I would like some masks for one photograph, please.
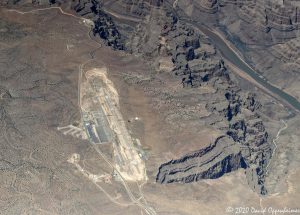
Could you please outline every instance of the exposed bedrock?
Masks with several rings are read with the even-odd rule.
[[[168,71],[170,75],[177,76],[179,81],[181,80],[183,87],[190,87],[195,88],[201,86],[213,88],[216,93],[210,94],[205,106],[210,115],[205,118],[206,125],[224,133],[207,147],[191,153],[183,152],[181,158],[172,160],[164,164],[158,169],[157,182],[162,183],[171,183],[175,182],[188,183],[210,178],[216,178],[240,168],[246,169],[248,181],[251,188],[261,194],[267,194],[264,184],[266,173],[266,167],[271,156],[271,145],[259,111],[261,104],[252,93],[243,92],[234,81],[233,74],[229,71],[215,48],[203,33],[179,20],[172,12],[166,12],[154,6],[148,18],[141,21],[132,32],[128,32],[129,38],[126,42],[126,49],[147,59],[155,65],[158,70]],[[116,49],[124,49],[125,43],[114,22],[102,9],[101,4],[96,1],[80,1],[72,5],[78,14],[94,20],[95,26],[93,31],[95,35],[99,35],[106,43]],[[217,6],[217,1],[211,1],[211,7]],[[135,2],[126,2],[134,8]],[[152,1],[151,5],[158,6]]]
[[[111,18],[106,15],[105,13],[100,10],[100,11],[97,12],[98,17],[94,20],[94,26],[95,24],[93,31],[94,35],[97,35],[105,41],[106,45],[111,46],[113,49],[124,50],[124,43],[122,39],[121,35],[116,27],[113,22]]]
[[[93,20],[94,24],[93,32],[94,36],[99,36],[103,40],[106,45],[110,46],[114,49],[120,50],[124,50],[124,40],[117,27],[111,17],[104,12],[102,8],[102,2],[99,0],[74,0],[71,4],[71,9],[75,11],[79,15],[87,18]],[[55,4],[60,5],[66,2],[64,0],[55,0],[50,2],[50,4]]]
[[[227,173],[238,169],[239,168],[246,168],[247,166],[242,156],[241,151],[238,145],[230,138],[226,136],[221,136],[213,143],[206,148],[193,153],[188,154],[179,159],[171,161],[160,166],[159,171],[156,178],[157,182],[162,183],[166,183],[179,182],[188,183],[196,181],[203,179],[211,179],[218,178]]]
[[[190,87],[193,88],[202,87],[213,88],[215,93],[207,95],[206,106],[207,111],[212,114],[203,119],[208,126],[221,131],[224,134],[218,138],[206,148],[192,153],[186,152],[182,152],[182,157],[162,164],[159,169],[156,180],[160,183],[171,183],[175,182],[186,183],[194,182],[203,179],[220,177],[226,173],[234,171],[240,168],[246,169],[250,187],[261,194],[266,194],[264,183],[266,175],[266,166],[271,156],[271,145],[268,139],[268,133],[265,128],[259,112],[261,105],[253,93],[243,92],[234,81],[233,75],[226,66],[215,48],[203,33],[180,21],[171,13],[163,13],[158,10],[153,10],[152,15],[140,25],[129,42],[130,50],[137,53],[153,62],[158,62],[158,70],[163,71],[168,71],[170,75],[176,75],[184,88]]]
[[[294,97],[299,100],[300,99],[299,80],[299,72],[300,64],[299,51],[300,42],[299,38],[300,26],[300,8],[299,1],[285,0],[268,1],[258,0],[241,1],[239,0],[218,0],[220,7],[214,15],[197,9],[202,4],[202,1],[188,0],[190,1],[179,1],[178,6],[178,11],[183,10],[186,15],[197,22],[201,22],[213,28],[219,26],[219,30],[223,32],[227,39],[231,41],[240,52],[244,58],[256,71],[260,73],[271,83],[280,88]]]
[[[96,0],[86,0],[84,1],[79,1],[75,3],[73,7],[76,12],[82,16],[86,16],[91,17],[94,22],[94,26],[93,31],[94,36],[98,35],[104,41],[106,45],[110,46],[114,49],[123,50],[124,48],[124,44],[123,39],[111,17],[106,14],[102,9],[102,5],[100,1]]]
[[[271,156],[271,146],[268,141],[268,135],[259,114],[255,113],[256,108],[259,107],[252,94],[241,98],[234,93],[227,92],[225,95],[226,99],[221,102],[211,103],[206,108],[211,111],[215,117],[207,118],[207,121],[214,127],[224,130],[225,134],[218,138],[206,148],[186,155],[178,159],[172,160],[160,166],[156,181],[162,183],[169,183],[178,182],[187,183],[197,181],[201,179],[212,179],[220,177],[226,173],[234,171],[240,168],[246,169],[248,181],[251,188],[261,194],[266,194],[267,190],[265,189],[264,184],[266,173],[266,167]],[[220,127],[220,118],[222,123],[223,127]],[[228,127],[223,125],[228,123]],[[255,102],[246,102],[250,100]]]
[[[265,1],[263,0],[249,0],[245,1],[235,0],[203,0],[199,1],[193,0],[181,1],[178,4],[178,8],[183,9],[186,14],[196,21],[202,22],[208,25],[212,24],[212,26],[219,24],[228,28],[231,34],[238,36],[244,43],[251,44],[259,44],[261,45],[283,43],[281,42],[297,37],[300,29],[300,9],[297,1],[287,0],[283,1],[279,0],[274,1],[270,0]]]
[[[214,45],[210,41],[201,31],[187,24],[165,7],[159,7],[163,1],[119,1],[115,4],[122,4],[131,11],[134,16],[138,15],[141,21],[119,31],[120,27],[130,25],[122,24],[120,19],[112,19],[110,14],[105,12],[100,1],[92,0],[77,0],[72,2],[71,7],[80,15],[94,21],[93,33],[103,39],[106,44],[116,49],[123,49],[147,60],[155,70],[160,71],[154,75],[164,84],[164,78],[178,79],[183,88],[198,88],[190,90],[202,90],[201,98],[195,98],[193,93],[187,96],[190,100],[194,100],[203,109],[209,114],[198,116],[197,114],[190,116],[193,121],[199,121],[209,128],[218,132],[219,137],[212,141],[210,145],[193,152],[185,151],[179,157],[160,165],[156,180],[160,183],[171,183],[175,182],[186,183],[196,182],[202,179],[214,179],[240,168],[245,169],[249,185],[254,190],[261,194],[268,193],[264,186],[266,174],[266,169],[272,153],[272,144],[262,119],[261,104],[253,93],[246,92],[241,89],[234,74],[227,68]],[[201,0],[202,7],[212,12],[219,7],[219,1],[209,1]],[[119,14],[116,6],[109,2],[106,7],[115,13]],[[171,107],[172,102],[168,108],[178,112],[177,107]],[[154,99],[163,101],[158,95],[153,95]],[[149,86],[156,86],[149,79]],[[171,89],[166,87],[165,90],[168,94]],[[119,15],[126,15],[126,10]],[[142,6],[142,10],[134,10]],[[189,89],[184,89],[187,94]],[[186,105],[186,110],[191,106]]]
[[[159,48],[159,54],[163,56],[169,55],[174,65],[172,72],[182,79],[183,87],[192,87],[207,86],[212,87],[216,90],[217,94],[211,94],[210,99],[206,101],[206,110],[212,114],[204,119],[206,124],[225,133],[218,138],[206,148],[184,155],[181,158],[175,159],[161,165],[158,172],[156,180],[160,183],[172,183],[176,182],[185,183],[189,183],[198,181],[202,179],[212,179],[220,177],[225,174],[241,168],[245,169],[249,184],[252,189],[261,194],[267,194],[264,184],[266,173],[266,167],[271,155],[271,145],[268,139],[269,135],[260,116],[260,111],[261,105],[254,93],[243,92],[233,80],[233,75],[226,67],[223,61],[218,54],[216,49],[205,36],[198,31],[184,24],[168,13],[169,21],[164,23],[160,36],[161,37]]]

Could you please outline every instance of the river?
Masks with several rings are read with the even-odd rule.
[[[233,64],[238,68],[249,75],[250,76],[257,82],[262,85],[273,93],[277,95],[299,111],[300,111],[300,103],[297,99],[280,89],[276,87],[271,84],[239,57],[227,44],[221,37],[204,26],[202,25],[197,25],[198,28],[210,38],[213,43],[221,53],[223,57],[229,61]]]
[[[274,86],[270,83],[244,61],[241,58],[236,52],[232,50],[226,42],[217,34],[201,23],[193,21],[188,18],[182,16],[178,16],[178,14],[173,10],[179,19],[183,21],[196,27],[209,37],[211,41],[216,47],[220,52],[224,58],[233,64],[242,71],[246,73],[250,76],[259,84],[263,86],[274,94],[279,98],[285,103],[286,103],[298,112],[300,111],[300,103],[297,99],[280,89]]]

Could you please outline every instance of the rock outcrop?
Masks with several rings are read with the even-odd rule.
[[[156,181],[160,183],[171,183],[176,182],[189,183],[201,180],[202,179],[213,179],[218,178],[227,173],[236,170],[240,168],[247,168],[247,165],[242,157],[240,148],[235,143],[232,139],[226,136],[221,136],[215,140],[215,142],[210,145],[206,148],[200,150],[196,152],[190,153],[177,160],[172,160],[160,166],[159,171],[157,175]]]
[[[216,139],[211,145],[204,149],[186,155],[178,159],[167,162],[160,167],[157,176],[157,181],[161,183],[183,182],[186,183],[208,178],[216,178],[220,177],[224,174],[235,170],[239,168],[245,168],[247,173],[249,184],[253,189],[262,194],[266,194],[267,190],[265,189],[264,184],[266,173],[266,167],[271,156],[272,148],[268,141],[268,134],[265,129],[263,122],[256,110],[260,106],[251,93],[242,98],[234,92],[224,94],[224,100],[215,101],[207,105],[207,109],[212,112],[214,117],[211,116],[206,119],[208,124],[224,131],[225,134]]]
[[[124,43],[122,39],[122,37],[118,30],[114,24],[111,18],[104,13],[104,12],[100,10],[100,11],[97,12],[97,18],[94,22],[94,26],[93,31],[94,35],[97,35],[105,41],[106,45],[111,46],[113,49],[124,50]]]
[[[78,15],[85,17],[89,19],[93,20],[94,24],[93,31],[94,36],[99,36],[103,40],[106,45],[110,46],[114,49],[119,50],[125,50],[124,42],[124,38],[123,38],[111,17],[104,12],[102,8],[102,4],[100,0],[77,0],[72,2],[71,7]],[[49,3],[54,4],[60,4],[64,2],[56,0]]]
[[[123,50],[124,48],[124,41],[115,24],[111,17],[106,14],[102,9],[102,5],[101,5],[100,1],[94,0],[90,0],[92,1],[80,1],[73,5],[76,12],[80,14],[82,16],[91,16],[90,14],[92,13],[92,19],[94,23],[93,33],[95,35],[93,36],[98,35],[104,41],[106,45],[110,46],[114,49]]]
[[[180,158],[169,161],[160,166],[156,179],[160,183],[171,183],[176,182],[189,183],[203,179],[220,177],[226,173],[234,171],[240,168],[245,169],[250,186],[260,194],[268,193],[264,185],[266,173],[266,167],[271,156],[271,145],[268,139],[268,133],[260,116],[260,103],[252,93],[243,92],[238,86],[215,48],[203,33],[182,21],[171,11],[159,9],[163,1],[143,1],[143,3],[132,1],[124,1],[117,3],[126,8],[131,16],[143,18],[141,22],[136,25],[134,30],[125,30],[127,41],[118,30],[113,20],[104,11],[101,4],[94,0],[90,1],[86,0],[73,3],[73,8],[78,14],[93,19],[95,25],[93,31],[94,35],[99,35],[107,44],[115,49],[124,49],[149,60],[157,70],[167,71],[176,76],[184,88],[189,87],[195,88],[202,86],[214,89],[214,93],[210,94],[205,106],[210,115],[205,118],[207,126],[221,131],[222,135],[217,138],[208,146],[197,151],[187,153]],[[220,10],[220,1],[201,1],[203,11],[213,14]]]
[[[96,0],[78,0],[72,2],[71,7],[78,15],[91,19],[94,23],[93,33],[101,38],[106,44],[114,49],[125,50],[147,60],[158,72],[167,71],[170,78],[177,78],[179,84],[181,83],[183,88],[208,89],[203,95],[202,102],[208,114],[202,114],[201,119],[208,128],[217,130],[221,134],[207,146],[192,152],[181,152],[182,156],[160,165],[156,179],[157,183],[189,183],[198,181],[202,179],[214,179],[240,168],[245,169],[249,184],[251,188],[261,194],[268,193],[264,185],[266,174],[266,168],[270,159],[272,150],[268,134],[260,113],[261,104],[254,94],[243,91],[238,85],[234,76],[224,63],[217,50],[207,37],[200,31],[187,24],[169,9],[160,7],[164,3],[160,0],[152,1],[120,1],[116,4],[122,5],[133,19],[139,18],[143,21],[126,28],[127,24],[121,23],[116,19],[112,19],[110,15],[106,13],[102,4]],[[275,28],[272,23],[278,23],[282,26],[296,26],[295,21],[299,22],[297,13],[287,18],[283,16],[276,16],[272,10],[265,10],[261,27],[267,35],[266,28]],[[229,2],[215,0],[211,1],[202,0],[194,5],[200,4],[202,13],[208,13],[212,15],[223,10]],[[197,114],[192,114],[186,119],[200,120],[200,118],[191,118]],[[189,112],[189,106],[183,106],[181,110]],[[123,26],[126,38],[118,28]],[[248,3],[236,3],[236,5],[248,6]],[[167,101],[167,93],[161,97]],[[58,0],[49,2],[59,4]],[[154,89],[155,93],[160,94]]]
[[[247,93],[242,91],[232,79],[230,72],[226,67],[223,61],[216,52],[215,48],[206,37],[189,26],[185,25],[169,14],[169,22],[164,24],[161,35],[160,36],[165,38],[165,43],[160,45],[160,50],[167,50],[162,53],[171,55],[174,66],[173,73],[181,78],[183,87],[189,87],[208,86],[212,87],[216,90],[216,94],[211,95],[211,99],[207,102],[206,109],[212,114],[205,119],[208,125],[225,132],[206,148],[183,156],[181,158],[172,160],[160,166],[156,181],[162,183],[169,183],[178,182],[187,183],[197,181],[201,179],[221,177],[224,174],[240,168],[246,169],[247,174],[250,186],[259,193],[265,194],[268,192],[264,186],[264,182],[266,174],[266,167],[271,155],[271,145],[268,139],[268,134],[260,117],[259,110],[261,106],[253,93]]]

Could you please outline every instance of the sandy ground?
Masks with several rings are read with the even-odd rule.
[[[35,100],[26,103],[21,100],[13,100],[10,106],[3,106],[6,112],[24,136],[22,141],[18,141],[7,122],[1,124],[7,126],[1,130],[1,165],[8,165],[1,169],[0,179],[1,201],[0,206],[1,214],[120,214],[125,215],[146,214],[143,210],[130,200],[122,184],[112,180],[112,184],[101,181],[96,184],[81,173],[82,168],[94,175],[110,174],[112,170],[85,140],[65,135],[56,127],[69,125],[80,119],[77,96],[78,66],[89,59],[89,51],[97,46],[88,38],[86,26],[71,17],[65,16],[54,10],[47,13],[38,13],[24,16],[6,12],[2,10],[0,14],[1,19],[20,24],[19,28],[27,32],[27,36],[9,43],[6,47],[1,45],[0,52],[9,51],[16,60],[8,67],[3,67],[1,73],[13,76],[0,83],[12,92],[17,92],[22,88],[21,84],[28,84],[27,88],[31,89],[36,81],[46,79],[50,84],[61,83],[59,86],[41,85],[36,92],[38,96],[44,91],[46,100],[41,102]],[[168,134],[170,129],[159,113],[151,106],[151,100],[140,87],[135,87],[124,82],[124,76],[131,71],[141,73],[150,71],[146,64],[121,52],[115,52],[104,46],[96,52],[95,61],[86,65],[86,69],[105,66],[110,70],[108,75],[116,87],[120,98],[121,111],[127,124],[133,135],[139,138],[144,149],[148,154],[146,165],[149,181],[145,184],[129,184],[134,194],[142,193],[150,206],[154,208],[157,214],[168,215],[211,215],[234,214],[231,210],[240,207],[260,210],[269,207],[277,209],[299,207],[300,189],[298,178],[300,173],[298,160],[291,162],[291,169],[286,174],[286,179],[282,186],[288,186],[287,192],[263,198],[250,190],[242,170],[225,176],[216,180],[204,180],[198,183],[183,185],[179,184],[161,185],[154,182],[156,171],[162,160],[167,160],[177,155],[169,154],[177,139]],[[285,131],[279,139],[281,149],[289,145],[299,146],[296,123]],[[75,154],[80,154],[79,169],[67,161]],[[17,66],[26,63],[34,67],[35,74],[31,66],[18,75],[11,75],[18,70]],[[111,146],[106,145],[99,148],[109,156],[112,156]],[[203,146],[209,142],[209,135],[196,144]],[[38,114],[40,121],[35,121],[37,117],[21,120],[24,116],[29,117],[33,113]],[[193,138],[202,137],[209,131],[204,130]],[[176,153],[189,147],[181,144]],[[195,144],[190,150],[197,149]],[[28,95],[34,96],[31,90]],[[68,48],[65,44],[73,44]],[[136,116],[141,120],[133,120]],[[251,211],[243,214],[253,214]]]

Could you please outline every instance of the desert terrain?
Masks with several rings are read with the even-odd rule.
[[[285,214],[299,214],[300,186],[299,182],[300,118],[296,103],[291,103],[244,71],[226,58],[205,32],[191,22],[186,21],[186,15],[193,16],[197,10],[182,1],[144,1],[138,2],[118,1],[2,1],[0,9],[0,115],[1,122],[0,155],[0,214],[108,214],[215,215],[242,213],[238,209],[243,208],[245,214],[275,214],[286,208]],[[298,100],[297,80],[292,76],[276,78],[282,72],[272,69],[276,63],[267,68],[254,67],[272,84]],[[242,51],[226,37],[226,42],[250,65],[267,65],[259,62],[260,51]],[[190,5],[205,4],[200,14],[209,14],[204,16],[210,28],[219,20],[213,20],[215,7],[204,1],[190,1]],[[269,49],[286,51],[297,37],[278,44],[271,44]],[[219,33],[225,37],[223,32],[218,29]]]

